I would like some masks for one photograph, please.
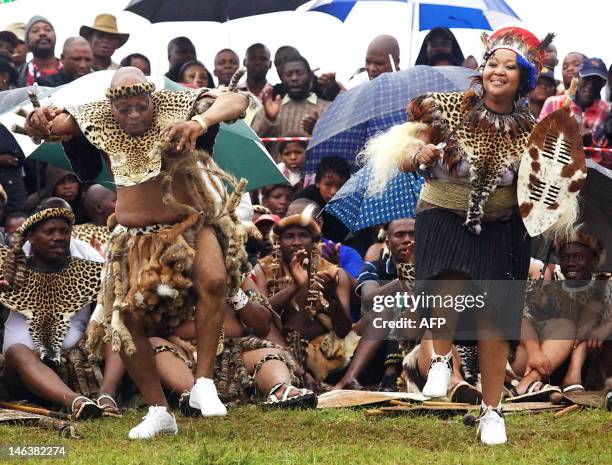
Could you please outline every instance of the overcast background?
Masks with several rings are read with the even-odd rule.
[[[320,68],[320,72],[336,71],[339,80],[346,80],[363,62],[366,47],[370,40],[378,34],[387,33],[398,37],[401,49],[401,67],[414,62],[426,31],[410,31],[411,9],[404,4],[371,2],[361,15],[354,15],[344,24],[325,14],[314,12],[305,13],[285,12],[240,19],[226,23],[163,23],[152,25],[144,18],[121,10],[130,2],[123,0],[18,0],[7,4],[0,4],[0,30],[10,23],[16,21],[27,22],[34,13],[46,16],[55,26],[57,33],[56,56],[60,55],[62,42],[69,36],[77,35],[81,24],[92,25],[95,15],[103,12],[115,14],[118,18],[119,31],[131,33],[130,40],[112,57],[118,62],[129,53],[139,52],[148,56],[152,62],[152,74],[167,72],[166,45],[170,39],[179,35],[189,36],[195,43],[199,59],[212,71],[214,54],[221,48],[231,47],[243,58],[246,47],[255,42],[263,42],[274,52],[277,47],[287,44],[296,46],[310,62],[313,69]],[[523,21],[522,25],[543,38],[547,32],[555,32],[560,62],[569,51],[577,51],[602,58],[608,67],[612,60],[611,34],[612,0],[582,0],[578,2],[564,2],[557,0],[506,0]],[[480,39],[481,31],[458,29],[454,31],[466,57],[473,54],[479,61],[483,50]],[[268,76],[269,81],[278,81],[273,69]],[[560,78],[560,65],[555,72]]]

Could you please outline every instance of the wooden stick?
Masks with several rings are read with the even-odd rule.
[[[414,406],[411,403],[403,401],[399,399],[391,399],[389,402],[390,405],[405,406]]]
[[[455,408],[463,408],[468,407],[472,404],[464,403],[445,402],[437,401],[424,401],[421,405],[426,406],[445,407],[450,409]]]
[[[579,405],[575,404],[573,404],[555,413],[553,417],[558,418],[575,411],[579,409]]]
[[[370,410],[365,410],[364,413],[365,416],[375,416],[384,415],[387,413],[382,410],[378,409],[368,409]]]
[[[6,402],[0,402],[0,408],[2,408],[19,411],[46,416],[51,418],[55,418],[63,420],[71,420],[71,416],[67,414],[53,411],[45,409],[38,407],[34,407],[17,404],[10,403]]]

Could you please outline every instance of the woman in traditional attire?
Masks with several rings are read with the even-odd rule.
[[[535,87],[544,49],[552,39],[552,34],[541,41],[528,31],[518,28],[503,28],[486,39],[486,51],[480,69],[482,74],[475,79],[482,88],[452,93],[429,93],[414,99],[408,107],[409,123],[396,127],[371,141],[365,149],[365,155],[375,155],[374,180],[370,190],[381,191],[393,170],[398,167],[404,171],[419,171],[429,179],[422,189],[417,207],[415,239],[416,281],[431,280],[424,289],[429,294],[455,297],[468,293],[466,280],[479,280],[475,284],[486,297],[485,310],[479,312],[474,324],[477,331],[483,395],[479,426],[480,440],[486,444],[499,444],[508,441],[500,403],[510,339],[519,339],[524,292],[530,261],[530,241],[517,207],[517,179],[518,167],[535,123],[527,108],[517,105],[518,100]],[[431,398],[447,395],[452,373],[452,343],[456,334],[459,310],[455,308],[443,310],[438,302],[431,315],[446,317],[445,328],[433,329],[434,347],[423,393]],[[466,310],[461,318],[463,322],[470,312]]]

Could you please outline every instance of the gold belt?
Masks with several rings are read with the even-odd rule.
[[[420,199],[428,203],[442,208],[466,212],[468,208],[469,197],[471,190],[471,186],[467,184],[451,183],[433,179],[426,183],[422,188],[420,194]],[[494,212],[508,209],[518,204],[515,185],[499,187],[490,195],[484,207],[484,212]]]

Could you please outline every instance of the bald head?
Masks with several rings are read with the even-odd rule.
[[[83,203],[85,209],[93,224],[105,225],[109,216],[115,211],[116,193],[99,184],[93,184],[86,192],[84,196]]]
[[[295,215],[297,214],[301,214],[309,205],[313,205],[314,207],[313,215],[316,217],[320,213],[320,208],[319,204],[312,200],[305,198],[300,198],[291,202],[288,208],[287,212],[287,216]]]
[[[365,66],[368,75],[371,80],[384,73],[393,71],[393,66],[398,71],[400,60],[400,51],[398,42],[393,36],[387,35],[380,35],[370,42],[366,53]]]
[[[154,116],[154,103],[150,93],[140,93],[130,96],[123,94],[122,90],[117,91],[121,96],[111,98],[111,111],[114,118],[124,131],[130,136],[137,137],[145,133],[151,126]],[[146,76],[139,68],[128,66],[117,70],[114,74],[110,84],[111,89],[121,87],[147,83]]]
[[[110,88],[118,87],[136,84],[141,83],[146,83],[147,81],[146,77],[142,71],[138,68],[131,66],[127,66],[116,70],[111,81]]]
[[[368,47],[367,53],[373,52],[374,53],[383,53],[387,55],[391,54],[394,59],[399,60],[400,52],[399,46],[398,42],[396,38],[390,35],[379,35],[371,41]]]

